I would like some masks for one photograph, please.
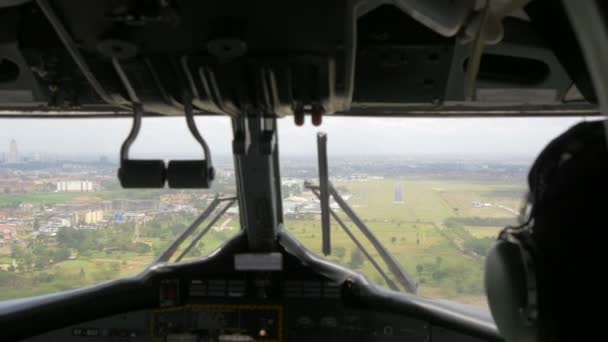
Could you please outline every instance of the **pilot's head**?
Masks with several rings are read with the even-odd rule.
[[[487,257],[485,282],[490,308],[500,332],[507,341],[568,341],[583,340],[605,330],[601,322],[605,317],[596,313],[605,310],[603,299],[608,289],[608,283],[602,282],[608,269],[604,251],[608,249],[608,242],[605,238],[608,227],[608,153],[604,121],[578,123],[551,142],[539,155],[529,174],[529,184],[528,209],[520,227],[505,227]]]

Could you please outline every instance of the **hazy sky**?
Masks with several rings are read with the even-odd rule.
[[[450,155],[515,156],[530,157],[536,155],[549,140],[583,118],[448,119],[359,118],[325,117],[322,127],[313,127],[308,120],[304,127],[295,127],[292,118],[279,119],[280,149],[282,155],[316,155],[315,135],[317,131],[328,132],[328,151],[334,155],[368,155],[373,154],[410,155]],[[103,154],[112,157],[117,156],[120,145],[128,133],[131,122],[127,119],[73,119],[69,120],[29,119],[0,119],[0,152],[7,152],[10,140],[16,139],[21,153],[38,152],[77,155],[89,154],[95,158]],[[200,150],[186,129],[185,119],[181,118],[147,118],[143,120],[142,130],[132,149],[132,156],[154,156],[161,158],[197,156]],[[220,155],[230,154],[231,131],[229,118],[224,117],[205,117],[196,119],[200,130],[214,153]]]

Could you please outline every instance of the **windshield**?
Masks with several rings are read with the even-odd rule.
[[[503,226],[515,223],[526,191],[526,173],[535,156],[549,140],[580,119],[380,119],[326,118],[322,127],[296,127],[290,118],[279,120],[284,226],[308,248],[321,255],[321,226],[319,205],[315,195],[304,186],[306,180],[318,185],[316,131],[328,133],[329,178],[339,195],[394,257],[401,267],[418,281],[420,295],[485,306],[482,277],[485,252]],[[0,128],[0,299],[11,299],[72,289],[140,273],[147,267],[218,198],[224,199],[197,231],[209,229],[201,239],[193,243],[197,234],[189,236],[174,255],[190,259],[208,255],[241,230],[237,203],[229,205],[236,194],[234,167],[231,152],[231,127],[229,118],[206,118],[195,120],[212,151],[217,174],[213,187],[207,190],[143,190],[121,189],[116,176],[119,149],[132,124],[127,119],[4,120]],[[131,157],[166,160],[203,158],[201,150],[188,133],[183,118],[148,118],[143,121],[142,131],[132,148]],[[333,218],[331,227],[332,253],[326,257],[361,272],[380,285],[388,286],[387,280]],[[359,240],[374,261],[381,258],[336,201],[329,206]],[[395,281],[394,274],[385,268],[389,281]]]
[[[389,251],[403,268],[418,281],[418,295],[431,298],[449,300],[487,308],[483,282],[484,257],[503,226],[518,224],[518,218],[527,190],[527,173],[535,157],[548,142],[582,118],[460,119],[421,119],[331,118],[320,128],[309,126],[299,129],[280,126],[282,150],[283,204],[286,226],[304,245],[317,253],[322,253],[320,204],[316,196],[302,185],[306,178],[318,183],[316,131],[327,132],[329,178],[340,195],[367,227]],[[336,201],[330,201],[330,208],[370,255],[370,260],[333,216],[331,223],[332,252],[327,258],[364,273],[371,280],[383,286],[391,287],[389,282],[399,283],[355,222]],[[298,143],[289,145],[284,142],[298,139]],[[382,271],[378,271],[373,262],[382,265]]]
[[[77,288],[140,273],[209,206],[215,196],[235,196],[235,187],[232,160],[228,150],[231,137],[229,118],[197,118],[197,125],[201,128],[214,125],[205,135],[214,142],[216,178],[211,189],[180,190],[164,189],[122,189],[117,179],[118,151],[131,126],[131,120],[125,119],[17,120],[4,120],[0,128],[0,267],[0,300],[19,298]],[[203,159],[202,151],[188,132],[184,118],[150,118],[143,121],[142,130],[131,151],[131,158],[164,159]],[[204,239],[188,252],[185,258],[193,258],[207,255],[240,230],[236,203],[210,228]]]

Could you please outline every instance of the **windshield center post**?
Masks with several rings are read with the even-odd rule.
[[[235,176],[237,183],[241,225],[246,232],[251,252],[262,253],[275,251],[277,234],[283,223],[281,188],[277,128],[276,118],[267,118],[257,114],[239,116],[233,119],[233,150],[235,170]]]

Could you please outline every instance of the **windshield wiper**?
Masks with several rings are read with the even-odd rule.
[[[221,199],[219,201],[229,201],[220,211],[194,239],[191,242],[177,258],[175,262],[181,261],[183,257],[189,253],[190,251],[200,240],[213,226],[225,213],[236,201],[236,197],[231,198]]]
[[[400,284],[409,292],[416,294],[418,286],[415,278],[405,271],[394,257],[355,213],[338,193],[330,182],[328,182],[329,194],[333,198],[340,208],[363,234],[376,250],[387,266],[389,270]],[[399,290],[395,283],[390,279],[377,262],[362,245],[333,209],[328,206],[323,210],[328,210],[332,217],[338,222],[341,227],[367,258],[387,283],[390,288],[394,290]],[[306,182],[305,187],[309,189],[320,199],[319,187]]]
[[[181,254],[175,261],[180,261],[208,231],[227,210],[231,206],[235,203],[236,197],[219,198],[219,195],[215,195],[215,197],[206,209],[195,219],[193,223],[182,232],[156,259],[151,265],[155,265],[159,263],[166,262],[173,256],[179,247],[188,237],[194,233],[201,223],[209,217],[221,202],[229,202],[209,223],[201,233],[195,237],[189,246]]]
[[[416,294],[418,286],[415,278],[405,271],[394,257],[355,213],[346,202],[339,194],[328,179],[327,146],[327,135],[324,133],[318,133],[317,138],[319,169],[319,186],[314,186],[308,182],[305,183],[305,187],[311,190],[317,197],[320,201],[321,206],[322,220],[323,242],[322,247],[324,255],[329,255],[331,251],[329,232],[330,232],[330,213],[361,251],[385,280],[390,288],[394,290],[398,290],[397,286],[386,274],[379,265],[356,238],[330,206],[329,203],[330,196],[338,204],[340,208],[364,235],[376,250],[395,278],[406,291]]]

